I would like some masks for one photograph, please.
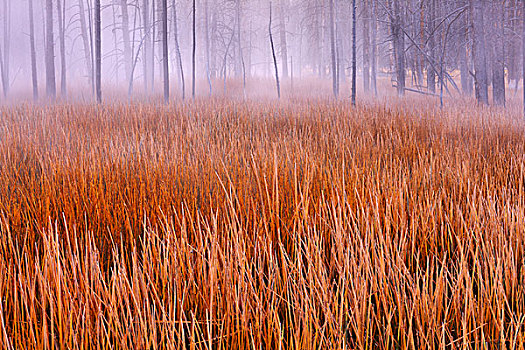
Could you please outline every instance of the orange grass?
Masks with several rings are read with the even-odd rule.
[[[352,109],[347,104],[318,100],[298,100],[279,104],[204,100],[192,105],[176,104],[166,107],[145,104],[92,106],[80,105],[0,107],[0,323],[1,348],[266,349],[445,349],[525,349],[524,248],[525,234],[525,130],[520,122],[491,109],[480,109],[460,102],[452,109],[436,110],[423,99],[387,104],[372,104]]]

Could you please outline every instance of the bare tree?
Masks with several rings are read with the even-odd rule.
[[[357,24],[356,15],[356,0],[352,0],[352,98],[351,96],[352,101],[352,105],[355,106],[356,104],[356,76],[357,78],[356,70],[357,66],[356,49],[356,28]]]
[[[100,0],[95,0],[94,7],[94,11],[95,19],[94,17],[95,31],[95,69],[96,73],[95,80],[95,86],[96,98],[97,104],[102,102],[101,77],[101,31],[101,9]]]
[[[53,18],[53,5],[52,0],[46,0],[46,44],[45,51],[46,73],[46,93],[48,98],[56,98],[55,68],[54,43]]]
[[[66,74],[66,59],[65,36],[65,6],[66,0],[63,0],[63,6],[62,4],[62,0],[56,0],[57,12],[57,16],[59,31],[60,58],[61,66],[61,93],[62,97],[66,97],[67,93]]]
[[[4,0],[3,3],[3,44],[3,56],[0,49],[0,71],[3,89],[4,96],[6,99],[10,88],[10,43],[11,37],[10,33],[11,23],[11,4],[8,0]]]
[[[372,27],[371,42],[371,87],[375,95],[377,96],[377,11],[376,0],[372,0],[372,24],[371,29]]]
[[[282,64],[283,73],[282,75],[284,79],[288,79],[288,52],[287,41],[286,28],[285,17],[286,9],[284,4],[285,0],[279,0],[280,4],[279,9],[279,21],[280,43],[280,48]]]
[[[144,37],[143,63],[144,77],[144,87],[145,91],[149,91],[150,80],[151,70],[151,64],[153,64],[153,57],[151,57],[151,32],[150,13],[150,9],[149,4],[150,0],[143,0],[143,4],[142,13],[143,17]]]
[[[272,32],[272,4],[270,1],[270,9],[269,22],[268,29],[269,33],[269,37],[271,48],[274,66],[275,74],[275,78],[278,97],[280,99],[281,95],[280,86],[279,75],[277,61],[275,50],[275,47]]]
[[[169,82],[168,47],[168,19],[167,12],[168,14],[167,4],[167,0],[162,0],[162,37],[163,59],[162,61],[163,65],[163,72],[164,94],[164,102],[167,103],[169,102]]]
[[[197,1],[193,0],[192,7],[192,99],[195,100],[196,88],[196,2]]]
[[[85,16],[84,0],[78,0],[79,8],[79,16],[81,35],[83,46],[84,55],[86,67],[86,73],[87,73],[91,90],[93,93],[94,85],[93,55],[92,48],[90,42]]]
[[[473,23],[472,27],[473,31],[473,52],[475,75],[474,73],[476,98],[479,102],[488,105],[488,84],[485,41],[484,22],[484,16],[485,0],[471,0],[471,9],[473,16]]]
[[[368,92],[370,88],[370,33],[370,16],[369,9],[368,0],[363,0],[362,21],[362,30],[363,38],[362,36],[363,46],[362,52],[363,54],[363,83],[364,91]]]
[[[494,33],[493,36],[493,43],[492,47],[493,51],[492,70],[493,101],[495,105],[504,106],[506,98],[505,95],[505,64],[504,33],[504,27],[505,25],[504,20],[505,2],[502,0],[493,0],[491,9],[492,11]]]
[[[122,32],[123,44],[124,52],[123,50],[124,61],[124,65],[126,77],[126,81],[130,82],[131,78],[132,62],[132,55],[130,35],[129,19],[128,4],[128,0],[121,0],[120,4],[121,10],[122,19],[121,28]]]
[[[33,0],[29,0],[29,8],[28,6],[29,13],[30,39],[31,61],[32,82],[33,92],[33,100],[38,100],[38,83],[37,66],[36,57],[35,40],[34,21]]]
[[[405,39],[404,41],[405,34],[403,30],[403,23],[400,6],[399,4],[399,0],[393,0],[393,14],[391,20],[391,25],[393,45],[394,49],[395,65],[396,69],[397,91],[399,96],[403,96],[405,93],[405,77],[406,73],[405,66]]]
[[[337,69],[336,50],[335,34],[334,9],[334,0],[329,0],[329,15],[330,37],[331,52],[332,74],[332,84],[333,94],[337,100],[339,92],[338,89]]]
[[[176,2],[177,1],[173,0],[172,4],[173,14],[173,23],[174,29],[173,33],[176,52],[177,58],[177,60],[181,82],[182,97],[183,101],[185,98],[185,80],[181,53],[179,44],[178,33],[178,26],[177,15]]]

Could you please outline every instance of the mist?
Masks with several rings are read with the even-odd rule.
[[[255,96],[280,97],[281,84],[284,96],[291,96],[301,83],[312,86],[332,85],[326,93],[336,97],[360,94],[378,95],[395,91],[400,95],[421,94],[442,99],[454,95],[474,96],[482,104],[505,105],[507,88],[517,90],[522,71],[522,4],[518,1],[449,0],[444,1],[426,0],[279,0],[275,1],[249,0],[112,0],[2,0],[0,7],[0,61],[3,102],[26,100],[96,100],[97,72],[100,76],[101,100],[157,98],[168,100],[208,96],[237,97]],[[100,7],[100,72],[97,63],[97,2]]]

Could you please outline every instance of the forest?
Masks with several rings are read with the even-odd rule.
[[[0,327],[0,349],[525,349],[525,1],[509,0],[0,0]]]

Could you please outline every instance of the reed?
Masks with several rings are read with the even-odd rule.
[[[0,107],[0,305],[0,344],[1,348],[268,349],[456,349],[525,349],[524,251],[525,247],[525,128],[512,114],[459,102],[453,108],[440,110],[422,100],[363,104],[352,110],[347,103],[301,98],[284,102],[235,102],[217,99],[187,104],[73,105]]]

